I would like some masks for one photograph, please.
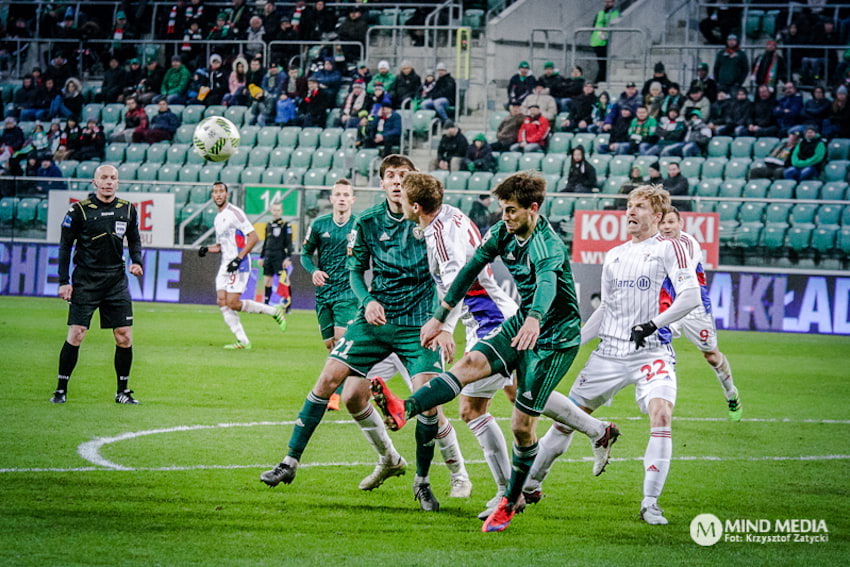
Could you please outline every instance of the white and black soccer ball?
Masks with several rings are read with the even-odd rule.
[[[229,159],[239,146],[241,140],[239,131],[235,124],[228,119],[220,116],[212,116],[202,120],[197,126],[193,135],[193,145],[196,152],[208,161],[220,162]]]

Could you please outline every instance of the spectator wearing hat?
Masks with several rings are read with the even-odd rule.
[[[302,127],[325,127],[327,114],[332,105],[332,101],[327,96],[325,92],[319,88],[319,83],[313,77],[307,78],[307,92],[301,101],[298,107],[298,119]]]
[[[282,15],[276,4],[276,2],[271,0],[267,0],[263,8],[262,19],[264,28],[265,28],[268,34],[274,34],[279,28]]]
[[[111,33],[109,38],[113,40],[110,51],[112,55],[122,61],[126,60],[134,51],[132,40],[138,37],[128,21],[126,14],[123,10],[117,10]]]
[[[427,99],[423,101],[422,107],[426,109],[433,109],[443,123],[449,120],[448,110],[455,100],[456,96],[456,84],[454,79],[449,72],[446,64],[441,62],[436,65],[437,77],[433,88],[430,92]]]
[[[191,78],[190,72],[183,64],[180,55],[174,55],[171,59],[171,66],[165,73],[159,95],[153,98],[153,102],[157,103],[164,98],[170,104],[184,104],[186,101],[186,96]]]
[[[220,12],[216,18],[215,24],[211,29],[206,40],[213,42],[230,41],[238,39],[236,35],[228,22],[228,14],[225,12]],[[232,46],[227,44],[217,46],[220,53],[224,56],[229,56],[234,52]]]
[[[365,41],[368,28],[368,23],[367,19],[363,17],[362,8],[358,5],[356,5],[349,10],[348,17],[341,23],[338,29],[339,41],[357,42],[365,49]],[[356,45],[343,45],[342,50],[347,61],[356,61],[360,55],[361,52]]]
[[[691,87],[695,86],[699,86],[710,103],[714,103],[717,99],[717,94],[718,90],[717,83],[714,78],[709,75],[709,67],[708,63],[702,62],[698,65],[696,76],[691,83]]]
[[[604,0],[604,4],[603,9],[597,12],[594,18],[593,26],[594,30],[591,35],[590,40],[590,46],[594,49],[597,60],[598,69],[595,83],[605,82],[607,78],[608,40],[609,35],[606,28],[610,27],[612,23],[620,17],[620,13],[614,6],[616,1],[612,0]]]
[[[511,146],[511,151],[522,151],[525,153],[541,151],[545,149],[550,131],[550,123],[540,112],[540,108],[536,105],[531,105],[528,109],[529,114],[525,118],[522,125],[519,130],[518,134],[517,143]]]
[[[204,86],[202,87],[197,96],[198,102],[208,106],[221,104],[224,97],[228,92],[229,87],[228,82],[228,77],[222,66],[222,56],[218,54],[211,54],[210,61]]]
[[[140,104],[145,105],[151,103],[152,99],[160,93],[161,88],[165,72],[156,59],[152,59],[146,65],[143,77],[136,87],[136,93],[139,100]]]
[[[335,101],[342,82],[342,74],[337,70],[334,58],[328,57],[323,60],[322,67],[311,75],[316,79],[322,89],[326,91],[327,96],[330,100]]]
[[[281,16],[278,24],[274,31],[269,34],[269,39],[273,42],[298,42],[297,32],[292,25],[289,16]],[[279,44],[270,46],[270,60],[282,63],[286,67],[292,57],[297,55],[299,51],[297,44]]]
[[[772,39],[767,41],[765,51],[757,56],[752,67],[751,80],[753,86],[765,85],[774,90],[778,83],[787,80],[787,68],[785,60],[781,53],[777,48],[777,42]]]
[[[60,96],[55,96],[52,100],[46,118],[50,119],[57,118],[64,118],[73,117],[79,121],[83,110],[84,102],[81,83],[78,79],[72,77],[67,80]]]
[[[686,100],[682,108],[682,114],[687,115],[689,109],[693,108],[698,109],[703,117],[709,117],[710,115],[711,104],[705,96],[702,90],[697,84],[689,88]]]
[[[522,113],[520,105],[515,104],[509,106],[509,115],[504,118],[497,127],[496,135],[497,141],[490,146],[493,151],[509,151],[516,142],[518,138],[519,130],[525,119],[525,115]]]
[[[708,9],[708,16],[699,22],[699,29],[708,44],[713,45],[723,45],[725,38],[731,34],[740,33],[742,13],[743,9],[737,6],[724,6],[721,4],[727,4],[734,3],[733,0],[717,0],[721,6],[713,6]]]
[[[625,89],[615,103],[615,110],[618,111],[619,107],[628,106],[634,115],[637,108],[643,104],[642,96],[637,89],[635,82],[627,82]]]
[[[663,177],[661,173],[661,167],[659,161],[654,161],[647,166],[648,177],[647,178],[646,183],[651,184],[659,184],[659,185],[663,183]]]
[[[355,81],[359,79],[363,81],[364,85],[364,90],[366,85],[368,85],[372,78],[372,75],[368,65],[366,62],[360,62],[357,66],[351,80]]]
[[[390,96],[386,91],[381,81],[374,82],[374,92],[370,95],[367,94],[368,104],[368,109],[371,116],[376,117],[380,114],[381,108],[384,106],[392,106],[392,101]]]
[[[249,6],[247,6],[245,0],[232,0],[232,6],[223,11],[226,15],[227,24],[235,35],[244,35],[246,30],[251,26],[252,12]],[[259,21],[262,25],[262,20]]]
[[[251,58],[258,54],[262,54],[265,48],[266,37],[266,30],[262,19],[258,16],[254,16],[250,18],[248,27],[241,32],[242,38],[246,40],[245,49],[245,53],[246,57]]]
[[[291,98],[286,92],[281,92],[275,102],[273,123],[277,126],[283,126],[297,123],[298,119],[298,105],[295,99]]]
[[[700,110],[695,108],[690,108],[685,115],[687,127],[687,131],[683,142],[672,144],[663,149],[660,154],[663,157],[675,156],[684,157],[693,157],[705,155],[712,133],[702,118]]]
[[[678,162],[672,162],[667,165],[668,177],[663,180],[662,185],[669,193],[671,197],[682,196],[684,197],[689,196],[689,180],[681,174],[681,169]],[[680,211],[691,211],[690,200],[674,199],[670,203]]]
[[[718,52],[715,59],[714,70],[714,76],[720,89],[730,92],[738,87],[743,85],[750,71],[748,61],[745,53],[739,49],[738,36],[734,34],[730,34],[727,38],[726,43],[726,48]]]
[[[661,107],[664,101],[665,96],[662,90],[662,86],[660,82],[654,81],[650,84],[649,93],[643,97],[643,106],[647,107],[651,116],[657,119],[660,118],[661,112]]]
[[[402,131],[402,123],[400,115],[394,111],[391,105],[381,106],[380,112],[377,117],[370,122],[370,133],[372,138],[373,146],[381,149],[380,156],[383,157],[393,153],[400,144]]]
[[[537,79],[538,85],[542,85],[555,100],[558,105],[558,109],[563,112],[567,111],[569,101],[565,91],[567,87],[567,79],[560,74],[551,60],[544,63],[543,72]]]
[[[464,158],[466,157],[469,146],[469,142],[456,124],[453,121],[449,120],[444,123],[444,133],[440,140],[437,152],[437,158],[432,164],[432,169],[436,169],[452,171],[457,171],[462,167]]]
[[[416,98],[420,90],[422,82],[420,77],[415,71],[410,60],[404,60],[400,66],[400,72],[396,76],[391,88],[388,91],[393,102],[393,107],[397,109],[404,105],[406,100],[412,100]]]
[[[758,137],[771,137],[778,136],[779,130],[774,112],[776,106],[776,102],[772,92],[764,85],[760,85],[758,89],[757,95],[752,107],[750,118],[745,128],[741,127],[735,129],[736,136],[748,135]]]
[[[17,121],[14,117],[6,116],[4,123],[4,129],[0,138],[0,146],[9,146],[14,152],[19,150],[24,146],[25,138],[22,129],[18,126]]]
[[[816,125],[807,125],[802,139],[792,152],[790,159],[791,166],[785,169],[784,175],[785,179],[793,179],[797,181],[803,181],[816,178],[819,174],[827,158],[827,151],[826,144],[819,134]]]
[[[685,102],[686,98],[680,91],[680,84],[674,82],[669,85],[667,93],[661,105],[661,115],[666,115],[669,107],[671,106],[675,106],[681,109]]]
[[[35,177],[60,179],[64,178],[64,174],[51,157],[44,157],[40,162],[39,166],[35,172]],[[68,185],[64,182],[47,181],[49,182],[40,182],[38,186],[42,192],[48,192],[52,190],[66,190]]]
[[[298,34],[298,39],[302,41],[309,41],[314,38],[312,36],[314,26],[311,8],[307,6],[305,0],[295,0],[294,5],[291,9],[289,14],[293,25]]]
[[[68,64],[68,61],[63,52],[59,51],[54,56],[46,70],[45,74],[45,78],[52,78],[55,82],[56,85],[64,85],[73,74],[72,69]]]
[[[342,110],[340,118],[340,125],[344,128],[356,128],[359,123],[359,113],[364,110],[368,112],[373,102],[366,93],[364,81],[358,79],[353,83],[351,92],[346,97]]]
[[[585,149],[583,145],[580,144],[572,149],[570,163],[567,176],[567,181],[563,191],[577,193],[589,193],[597,191],[598,180],[596,171],[593,165],[587,161]]]
[[[667,75],[663,62],[658,62],[654,65],[653,76],[645,82],[641,90],[641,95],[645,97],[650,93],[650,87],[653,82],[658,82],[661,86],[662,91],[665,95],[669,86],[672,82]]]
[[[790,130],[799,124],[801,119],[800,116],[803,109],[803,103],[802,96],[797,92],[796,85],[790,81],[785,84],[782,98],[778,99],[774,108],[774,113],[779,131],[780,136],[784,136]]]
[[[558,110],[558,105],[555,100],[546,90],[542,84],[538,83],[534,88],[533,92],[524,98],[521,107],[523,114],[529,114],[528,108],[533,105],[538,106],[542,115],[551,123],[557,114]]]
[[[141,61],[137,58],[131,58],[128,62],[128,67],[126,71],[126,86],[123,93],[122,102],[126,101],[126,97],[131,95],[135,96],[135,89],[144,77],[145,70],[141,66]]]
[[[593,123],[593,112],[597,102],[597,98],[595,94],[595,86],[589,82],[585,82],[582,88],[583,90],[582,94],[572,100],[570,116],[562,122],[560,126],[562,130],[573,132],[587,132],[589,128]]]
[[[507,87],[507,93],[508,99],[506,107],[513,103],[521,104],[526,96],[530,95],[537,83],[534,76],[531,72],[529,63],[526,61],[521,61],[518,66],[517,73],[512,76]]]
[[[149,117],[149,127],[145,128],[139,128],[134,131],[132,138],[134,142],[144,142],[150,144],[165,141],[171,141],[175,134],[181,123],[181,119],[170,109],[166,99],[161,99],[158,103],[157,113],[153,117]]]
[[[732,101],[724,90],[717,93],[717,100],[711,104],[710,114],[707,122],[714,135],[721,135],[720,132],[730,124]]]
[[[653,146],[646,149],[645,155],[660,155],[664,149],[673,145],[684,141],[687,131],[687,126],[680,114],[679,107],[671,105],[668,109],[666,116],[662,117],[656,129],[657,142]]]
[[[497,162],[492,153],[492,149],[486,137],[483,133],[478,133],[473,139],[472,143],[468,147],[466,155],[461,164],[461,169],[465,169],[471,172],[495,172],[497,167]]]
[[[391,72],[389,63],[385,60],[381,60],[378,64],[377,68],[378,72],[374,75],[369,83],[368,83],[366,88],[367,94],[373,94],[375,85],[378,81],[382,83],[385,92],[389,92],[392,88],[396,76]]]

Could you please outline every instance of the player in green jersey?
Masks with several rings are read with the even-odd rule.
[[[438,372],[440,367],[439,354],[420,345],[419,328],[427,321],[434,298],[434,285],[429,272],[425,243],[414,235],[415,224],[404,219],[401,207],[401,182],[408,171],[416,171],[414,164],[405,156],[391,155],[384,158],[381,167],[381,185],[387,196],[387,200],[365,211],[356,222],[348,250],[347,266],[350,272],[350,282],[359,304],[357,316],[334,346],[318,379],[303,406],[290,439],[288,454],[279,465],[261,475],[261,480],[270,486],[275,486],[281,482],[288,484],[294,480],[299,461],[313,433],[324,415],[330,397],[341,382],[351,374],[365,376],[371,367],[394,352],[399,356],[412,378],[415,387],[419,388]],[[429,409],[417,419],[416,436],[417,473],[414,482],[414,493],[423,510],[436,511],[440,507],[431,490],[428,474],[434,453],[434,441],[438,428],[437,410]],[[371,268],[373,276],[370,289],[365,285],[364,272]]]
[[[485,521],[482,531],[502,531],[508,526],[517,509],[523,505],[522,488],[537,452],[536,423],[551,393],[568,370],[578,351],[580,340],[580,315],[566,248],[539,210],[545,197],[546,182],[541,176],[522,171],[507,178],[493,190],[502,207],[502,221],[492,227],[473,257],[459,272],[434,315],[421,330],[422,345],[428,346],[438,337],[444,320],[453,307],[462,299],[480,272],[487,264],[500,257],[515,280],[520,297],[520,310],[483,339],[448,372],[440,375],[405,401],[409,417],[453,399],[465,385],[496,373],[508,375],[516,370],[517,392],[512,421],[514,438],[512,472],[504,497],[497,508]],[[611,446],[619,434],[616,426],[595,420],[569,400],[561,415],[569,425],[594,439],[595,472],[601,473],[608,458]]]

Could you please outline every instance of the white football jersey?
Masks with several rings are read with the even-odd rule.
[[[701,304],[689,313],[685,318],[701,318],[711,314],[711,306],[703,264],[704,258],[704,253],[699,242],[691,235],[681,230],[679,240],[683,245],[685,251],[690,257],[696,267],[697,279],[701,289]]]
[[[607,254],[603,265],[602,280],[602,301],[603,315],[598,334],[601,340],[596,350],[601,356],[620,357],[635,352],[635,345],[630,341],[632,327],[649,321],[654,318],[673,301],[665,288],[672,288],[677,293],[699,286],[696,274],[696,263],[681,241],[667,239],[658,234],[639,243],[629,241],[610,250]],[[646,347],[650,349],[670,342],[669,333],[658,332],[646,338]]]
[[[430,271],[435,281],[439,299],[443,298],[459,272],[473,256],[482,241],[477,227],[462,211],[450,205],[443,204],[437,216],[424,230]],[[488,265],[480,274],[462,302],[452,310],[443,328],[451,333],[460,317],[467,329],[466,350],[470,349],[476,341],[517,312],[518,306],[497,283],[493,275],[492,268]]]
[[[221,246],[221,268],[223,268],[238,255],[245,245],[245,237],[255,230],[253,226],[242,209],[232,204],[228,203],[226,207],[217,213],[214,223],[217,243]],[[249,271],[251,264],[250,253],[241,264],[239,271]]]

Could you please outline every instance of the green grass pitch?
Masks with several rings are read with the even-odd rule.
[[[283,457],[293,420],[326,357],[312,312],[293,312],[286,334],[280,333],[269,316],[241,315],[255,350],[227,352],[220,347],[233,339],[215,306],[136,304],[135,357],[131,384],[143,405],[132,407],[115,405],[112,334],[94,327],[83,345],[66,406],[50,405],[59,350],[65,335],[66,305],[58,299],[0,297],[0,565],[290,565],[456,565],[830,565],[845,564],[850,553],[847,473],[850,453],[850,337],[721,332],[721,348],[729,356],[744,403],[744,422],[727,422],[724,400],[713,373],[690,344],[678,340],[679,399],[673,426],[674,460],[661,502],[671,525],[646,526],[637,517],[642,485],[642,460],[649,425],[636,409],[631,387],[599,414],[617,418],[623,433],[605,475],[592,477],[589,442],[579,436],[545,484],[546,499],[518,517],[504,534],[482,534],[476,515],[495,490],[477,443],[463,423],[454,422],[475,488],[469,500],[448,499],[449,474],[444,466],[436,466],[431,479],[443,508],[437,515],[420,512],[411,492],[412,470],[370,494],[357,490],[357,482],[370,471],[376,457],[346,413],[329,414],[306,452],[296,483],[271,490],[258,481],[258,474]],[[718,543],[712,547],[698,547],[690,538],[689,523],[699,513],[711,513],[722,519],[824,519],[829,530],[827,543]],[[128,470],[109,470],[80,456],[81,444],[105,439],[97,455]],[[398,448],[413,464],[413,432],[407,428],[392,435]],[[585,347],[559,389],[566,392],[591,349]],[[493,413],[505,419],[511,411],[504,397],[498,397]],[[115,439],[125,433],[163,431]],[[541,420],[539,435],[549,426]],[[456,403],[446,409],[454,417]]]

